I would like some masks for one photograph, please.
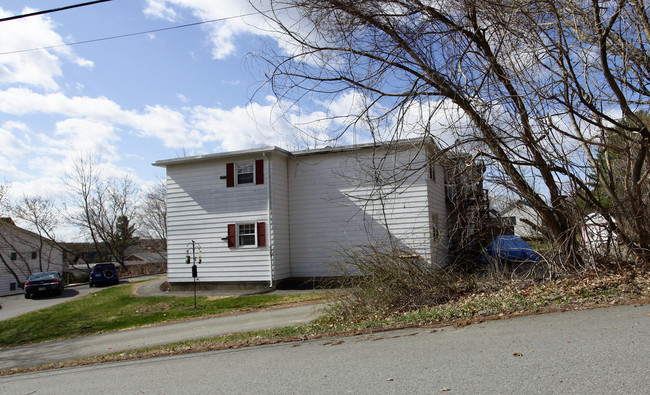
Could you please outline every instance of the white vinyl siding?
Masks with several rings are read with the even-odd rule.
[[[290,239],[289,192],[287,169],[287,158],[283,156],[275,155],[270,157],[269,163],[271,174],[269,178],[269,185],[271,192],[271,210],[269,224],[267,231],[271,241],[271,252],[273,255],[273,263],[275,276],[274,280],[279,280],[289,278],[291,274]]]
[[[431,259],[432,263],[445,267],[448,263],[448,252],[447,248],[448,244],[447,223],[448,213],[445,192],[445,178],[441,176],[433,180],[429,178],[427,185],[428,192],[427,194],[428,200],[429,214],[432,219],[437,217],[437,234],[431,234],[430,241]],[[444,170],[441,165],[435,163],[435,172],[439,175],[444,174]]]
[[[371,149],[358,152],[343,152],[319,155],[297,156],[289,160],[289,167],[292,277],[330,276],[340,274],[335,268],[341,263],[339,253],[346,249],[372,242],[379,243],[387,241],[388,232],[401,243],[403,247],[430,260],[430,231],[428,201],[427,173],[423,155],[413,158],[415,150],[397,153],[373,162]],[[392,189],[392,185],[381,190],[371,181],[378,178],[388,180],[395,176],[393,169],[412,162],[412,169],[422,168],[412,174],[401,174],[396,177],[408,177],[402,186],[381,201],[377,199],[380,193]],[[371,169],[380,164],[384,169],[376,174]]]
[[[191,267],[185,264],[184,259],[187,244],[193,240],[201,245],[203,261],[198,268],[198,281],[205,282],[248,281],[267,281],[271,278],[268,247],[234,249],[228,248],[227,236],[229,224],[267,222],[268,218],[267,190],[266,185],[254,185],[244,188],[227,188],[225,176],[227,159],[186,164],[170,165],[167,169],[168,282],[192,282]],[[240,158],[251,162],[261,158]]]

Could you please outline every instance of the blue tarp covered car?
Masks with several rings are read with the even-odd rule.
[[[540,257],[536,254],[528,243],[524,241],[521,237],[512,235],[496,236],[489,245],[485,249],[481,257],[481,262],[485,264],[492,262],[497,262],[501,263],[512,262],[539,261]]]

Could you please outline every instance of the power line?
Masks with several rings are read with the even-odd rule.
[[[41,47],[3,52],[0,52],[0,56],[4,55],[43,50],[52,49],[61,47],[105,41],[153,33],[184,28],[211,23],[250,16],[257,15],[256,11],[251,13],[209,20],[162,28],[138,32],[124,34],[100,38],[81,41]],[[103,1],[111,1],[109,0],[100,0]]]
[[[18,19],[34,16],[66,10],[85,6],[92,5],[109,1],[113,0],[97,0],[78,4],[52,9],[39,11],[31,13],[11,16],[10,17],[0,18],[0,22],[3,22]]]

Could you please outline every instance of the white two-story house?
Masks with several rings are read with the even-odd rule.
[[[65,268],[63,257],[63,250],[50,240],[38,234],[16,226],[12,219],[4,217],[0,219],[0,296],[21,293],[23,292],[22,285],[32,273],[50,271],[64,272]]]
[[[285,280],[309,280],[340,275],[341,253],[362,245],[394,243],[402,250],[420,256],[433,265],[443,265],[446,259],[446,230],[447,207],[445,199],[444,170],[433,160],[437,149],[431,141],[411,140],[387,145],[371,144],[290,152],[276,147],[177,158],[157,161],[153,165],[167,168],[168,281],[171,285],[194,282],[191,266],[186,263],[187,255],[200,256],[197,280],[201,283],[241,283],[274,286]],[[192,254],[192,240],[197,248]]]

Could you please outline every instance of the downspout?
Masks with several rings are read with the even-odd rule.
[[[273,250],[272,223],[272,196],[271,192],[272,172],[272,163],[271,158],[266,152],[262,155],[267,160],[268,164],[267,189],[267,212],[268,228],[267,233],[269,236],[269,241],[268,245],[269,251],[270,275],[269,283],[269,287],[273,288],[274,284],[275,270]]]

